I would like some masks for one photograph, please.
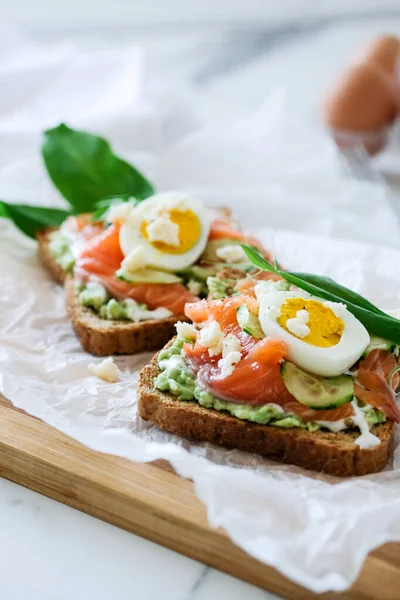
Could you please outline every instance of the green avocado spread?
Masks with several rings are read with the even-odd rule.
[[[70,241],[63,230],[59,229],[51,233],[49,247],[52,254],[57,263],[61,266],[64,271],[68,272],[72,272],[75,263],[75,259],[71,250]]]
[[[126,320],[136,322],[151,319],[161,319],[167,317],[171,314],[166,308],[160,308],[150,311],[145,304],[140,304],[129,298],[119,301],[110,297],[107,291],[101,284],[94,282],[90,282],[86,284],[78,284],[77,288],[79,293],[78,299],[81,305],[92,309],[102,318],[108,320]]]
[[[260,424],[268,424],[283,428],[301,427],[310,431],[314,431],[324,428],[317,422],[306,422],[295,415],[286,413],[278,405],[270,404],[255,407],[250,405],[240,404],[222,400],[214,396],[199,385],[193,372],[188,366],[182,356],[182,350],[183,344],[186,340],[178,337],[173,344],[160,352],[158,360],[159,367],[161,372],[156,378],[154,384],[157,389],[168,392],[181,401],[196,401],[203,407],[226,412],[237,418]],[[387,420],[382,412],[369,407],[361,407],[369,427]]]

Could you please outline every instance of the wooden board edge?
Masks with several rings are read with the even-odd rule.
[[[387,544],[381,554],[379,549],[368,557],[360,577],[351,590],[342,594],[330,593],[316,595],[290,581],[275,570],[252,558],[232,543],[223,531],[210,528],[207,523],[205,508],[194,493],[192,484],[172,473],[149,464],[136,463],[117,457],[94,452],[44,423],[7,405],[0,405],[0,475],[8,479],[84,512],[122,528],[265,589],[293,600],[319,598],[325,599],[375,600],[378,592],[376,585],[385,580],[385,588],[379,588],[379,600],[395,600],[398,596],[398,582],[400,578],[400,544]]]

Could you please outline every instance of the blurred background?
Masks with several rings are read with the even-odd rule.
[[[0,0],[2,23],[12,25],[21,35],[45,44],[78,41],[82,48],[117,47],[140,44],[146,53],[147,65],[175,80],[182,80],[209,93],[209,117],[222,106],[233,113],[238,107],[255,108],[264,100],[270,89],[280,85],[284,87],[289,102],[295,103],[297,112],[304,111],[305,118],[314,118],[324,90],[349,61],[351,54],[373,37],[383,32],[400,33],[400,7],[397,0],[323,0],[284,0],[278,3],[271,0],[226,0],[195,2],[180,0],[148,0],[144,2],[133,0],[37,0],[16,0],[12,2]],[[0,52],[6,41],[0,38]]]
[[[343,175],[381,185],[379,208],[373,199],[364,214],[370,221],[356,232],[359,239],[397,242],[397,235],[388,236],[388,227],[399,227],[399,202],[390,196],[400,180],[398,113],[400,90],[397,58],[400,52],[400,6],[396,0],[324,0],[281,0],[224,0],[197,3],[178,0],[137,2],[130,0],[34,0],[0,1],[0,86],[4,92],[0,98],[0,196],[15,201],[55,201],[41,167],[37,151],[42,130],[63,121],[105,135],[119,153],[135,162],[162,189],[174,187],[241,189],[246,194],[252,185],[258,198],[269,197],[264,206],[274,227],[299,228],[298,214],[318,216],[318,230],[353,237],[355,223],[359,218],[361,198],[370,197],[360,186],[359,198],[327,192],[341,186]],[[266,187],[299,176],[312,178],[311,189],[324,189],[324,203],[309,202],[312,209],[303,210],[311,193],[301,192],[297,182],[288,195],[276,187]],[[381,227],[370,228],[382,208]],[[339,228],[331,218],[340,214],[343,218]],[[298,197],[292,207],[289,198]],[[379,37],[391,33],[390,40]],[[283,195],[289,204],[285,211]],[[312,219],[309,228],[317,229]]]
[[[180,23],[198,24],[202,21],[206,23],[225,23],[243,19],[253,20],[259,23],[261,19],[272,14],[282,17],[313,16],[320,14],[355,13],[359,10],[374,10],[387,8],[393,8],[393,3],[387,0],[376,1],[372,0],[349,2],[342,0],[326,0],[323,4],[317,0],[286,0],[278,5],[274,2],[259,0],[220,0],[216,3],[208,1],[200,3],[186,2],[182,0],[150,0],[146,3],[124,0],[102,0],[98,2],[94,0],[64,2],[48,0],[38,0],[34,3],[22,0],[11,3],[2,2],[3,17],[15,19],[21,24],[35,25],[43,28],[46,24],[67,27],[83,26],[128,25],[138,26],[151,24]]]
[[[362,13],[369,13],[376,16],[378,12],[395,10],[397,3],[389,0],[356,0],[349,2],[345,0],[284,0],[279,3],[268,0],[226,0],[195,2],[187,2],[183,0],[149,0],[145,3],[131,0],[71,0],[67,3],[56,0],[37,0],[33,3],[26,0],[17,0],[11,3],[1,0],[2,19],[12,20],[19,25],[39,34],[49,35],[51,29],[54,33],[72,31],[76,33],[85,28],[92,30],[116,28],[129,29],[133,32],[145,27],[188,26],[194,27],[228,26],[234,24],[245,24],[268,25],[271,18],[286,21],[306,18],[333,17],[348,15],[358,16]]]
[[[43,46],[50,56],[62,47],[88,53],[101,50],[126,49],[138,46],[143,53],[146,72],[163,79],[163,85],[181,86],[182,96],[191,106],[190,121],[205,124],[237,119],[243,114],[258,110],[272,93],[281,93],[278,108],[285,119],[287,144],[280,143],[279,154],[290,153],[286,163],[297,172],[322,169],[318,157],[326,148],[321,149],[321,136],[325,123],[321,123],[321,105],[327,90],[365,45],[382,33],[400,34],[400,7],[397,0],[324,0],[284,0],[278,3],[268,0],[225,0],[199,2],[151,0],[144,2],[129,0],[34,0],[0,0],[3,30],[0,36],[0,69],[11,71],[10,65],[27,40]],[[376,179],[376,170],[360,169],[353,152],[350,159],[353,174],[369,179]],[[393,167],[393,157],[381,152],[374,159],[379,171],[382,163],[387,171]],[[182,116],[169,126],[176,129],[175,133],[187,131],[188,123]],[[16,82],[17,73],[5,81]],[[56,70],[53,79],[60,78]],[[25,65],[24,74],[30,70]]]

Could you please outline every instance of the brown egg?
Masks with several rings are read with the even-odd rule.
[[[357,62],[362,62],[370,64],[382,69],[390,73],[394,72],[396,64],[400,55],[400,41],[397,37],[390,35],[382,35],[371,41],[361,52],[356,58]]]
[[[393,122],[396,116],[397,108],[396,90],[394,81],[387,73],[368,64],[362,63],[347,68],[328,93],[322,106],[323,119],[326,124],[333,129],[360,133],[378,131]]]

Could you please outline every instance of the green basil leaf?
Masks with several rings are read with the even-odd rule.
[[[357,305],[377,314],[385,315],[385,313],[366,299],[360,295],[346,287],[339,284],[330,278],[306,273],[291,273],[294,275],[307,282],[318,286],[337,295],[339,294],[344,301]]]
[[[255,248],[244,245],[241,246],[251,262],[260,269],[275,273],[290,283],[307,292],[315,296],[334,302],[344,302],[349,310],[366,328],[370,333],[384,338],[397,344],[400,344],[400,320],[394,318],[388,315],[376,307],[361,296],[330,279],[325,277],[302,273],[293,273],[287,272],[275,267],[265,260]]]
[[[271,265],[260,253],[254,246],[250,246],[242,244],[239,244],[252,264],[260,269],[265,271],[269,271],[274,273],[279,274],[279,270],[277,266]]]
[[[55,186],[74,208],[76,213],[92,212],[96,202],[108,196],[126,194],[133,196],[140,200],[153,195],[154,189],[150,182],[138,171],[132,166],[114,154],[109,144],[105,139],[86,132],[72,129],[61,123],[58,127],[45,131],[42,152],[43,158],[49,175]]]
[[[10,218],[8,213],[6,204],[4,202],[0,201],[0,217],[6,218]]]
[[[103,221],[105,215],[111,206],[130,201],[134,204],[141,202],[136,198],[128,194],[126,194],[117,196],[112,196],[103,199],[95,203],[94,208],[92,215],[92,221],[94,222]]]
[[[13,221],[16,226],[24,233],[28,236],[34,239],[38,230],[48,227],[56,227],[61,225],[62,222],[71,214],[66,210],[49,207],[42,207],[18,204],[9,204],[0,200],[0,217],[6,217]]]

